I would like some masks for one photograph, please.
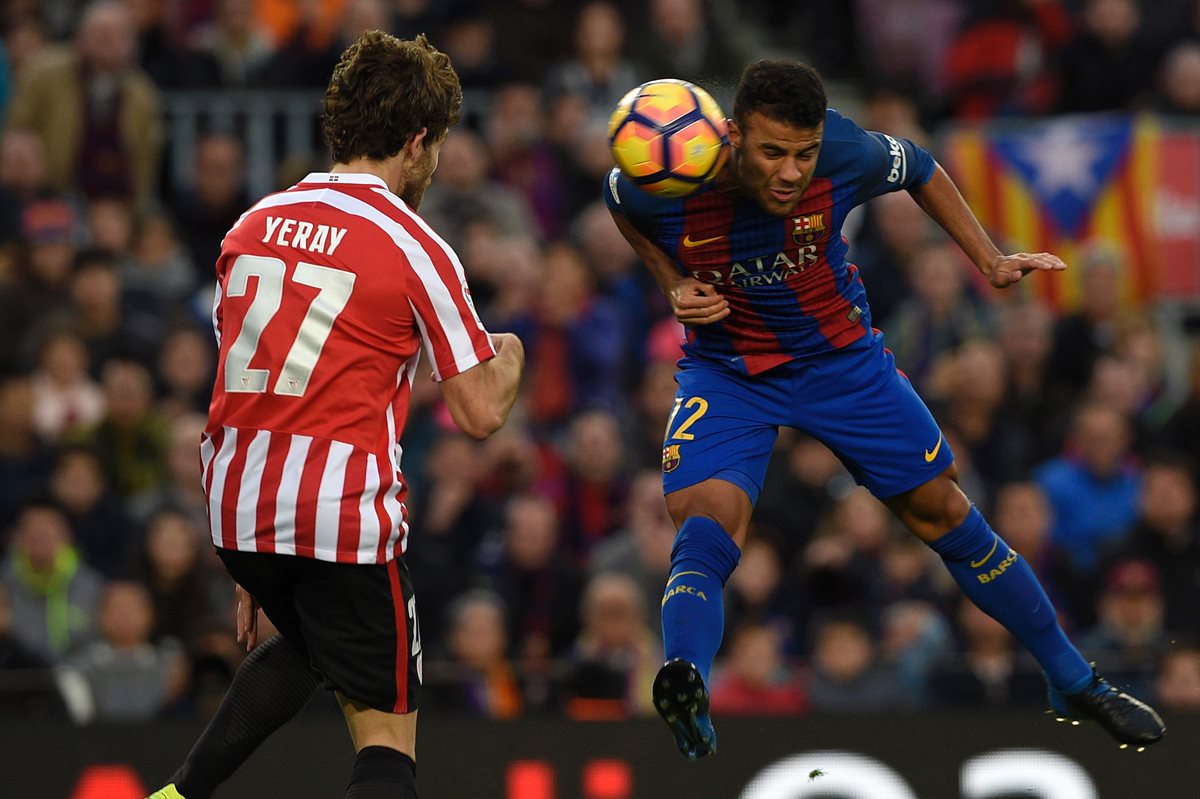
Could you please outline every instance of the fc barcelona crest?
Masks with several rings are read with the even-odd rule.
[[[825,236],[825,226],[824,213],[818,213],[794,218],[793,240],[799,244],[809,244]]]
[[[680,448],[681,444],[669,444],[663,447],[662,464],[662,469],[664,473],[673,471],[679,464],[681,459]]]

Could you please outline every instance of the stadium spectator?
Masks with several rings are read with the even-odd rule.
[[[141,315],[151,315],[167,321],[176,313],[196,284],[195,270],[177,235],[175,222],[166,212],[159,210],[141,214],[134,224],[128,248],[129,257],[120,264],[124,304]]]
[[[579,251],[567,242],[548,245],[543,254],[543,273],[535,306],[526,315],[504,321],[522,340],[529,352],[529,368],[527,373],[529,421],[543,431],[562,430],[573,413],[589,408],[602,408],[613,412],[620,407],[628,366],[623,356],[627,350],[619,312],[615,304],[595,292],[594,279]]]
[[[764,622],[745,621],[731,626],[727,655],[721,668],[715,676],[710,703],[712,710],[722,716],[792,716],[804,714],[808,707],[808,702],[798,672],[787,663],[781,632]]]
[[[153,602],[154,620],[148,638],[157,645],[171,640],[189,649],[193,649],[206,630],[225,622],[231,592],[229,580],[217,571],[202,554],[204,531],[196,528],[194,521],[176,510],[164,509],[155,513],[146,525],[137,556],[132,559],[130,571],[145,588]]]
[[[854,0],[853,4],[858,54],[869,81],[895,86],[919,86],[930,105],[937,105],[946,91],[945,57],[969,4],[955,2],[951,0]],[[897,136],[908,134],[870,124],[869,129],[887,132]]]
[[[126,4],[109,0],[100,0],[86,7],[72,49],[48,48],[29,68],[13,98],[6,121],[9,126],[34,130],[46,146],[49,185],[59,193],[78,188],[85,197],[119,196],[147,204],[156,189],[163,132],[158,97],[150,78],[134,63],[135,42],[132,17]]]
[[[82,560],[78,550],[71,541],[69,523],[60,509],[45,500],[30,500],[18,512],[6,558],[0,566],[0,581],[8,595],[13,634],[36,654],[52,663],[58,663],[67,655],[92,639],[94,632],[94,616],[103,583],[102,578]]]
[[[648,11],[649,25],[632,42],[636,49],[634,58],[642,73],[652,76],[676,78],[696,82],[702,85],[727,83],[739,74],[745,61],[738,44],[740,32],[735,20],[725,19],[719,25],[714,18],[710,7],[699,0],[650,0]]]
[[[651,711],[651,685],[662,658],[660,647],[646,620],[647,612],[640,589],[630,576],[617,573],[599,573],[589,580],[583,592],[580,607],[580,630],[569,657],[569,668],[565,683],[567,716],[578,719],[617,719],[645,715]]]
[[[564,185],[564,161],[562,152],[547,136],[543,103],[540,90],[534,84],[512,83],[497,88],[491,97],[491,105],[483,122],[482,131],[487,142],[496,179],[523,195],[536,220],[541,238],[545,240],[560,236],[566,229],[570,207]],[[578,146],[575,137],[580,128],[571,128],[571,157]],[[593,181],[588,200],[593,199],[596,185]]]
[[[1050,500],[1053,511],[1052,541],[1069,553],[1075,567],[1088,575],[1094,572],[1101,549],[1126,531],[1136,516],[1136,498],[1140,476],[1139,469],[1130,462],[1131,433],[1128,420],[1119,412],[1105,405],[1090,403],[1078,407],[1073,417],[1066,446],[1061,455],[1037,467],[1033,475]]]
[[[211,388],[215,371],[215,356],[211,338],[201,333],[198,329],[184,326],[175,328],[162,341],[155,363],[155,373],[158,379],[156,409],[161,416],[172,420],[187,413],[206,413],[211,399]]]
[[[1003,626],[964,599],[959,605],[956,621],[962,637],[958,651],[939,659],[930,670],[927,690],[933,705],[964,707],[1030,705],[1045,702],[1045,683],[1035,663],[1019,652],[1011,635]]]
[[[323,3],[298,3],[299,23],[286,38],[277,38],[280,43],[273,55],[262,68],[261,85],[275,87],[324,88],[341,54],[364,31],[388,29],[389,8],[384,0],[345,0],[336,4],[340,10],[332,11],[334,26],[327,23],[332,8]]]
[[[47,442],[56,442],[76,426],[89,425],[98,421],[105,411],[105,400],[101,387],[88,375],[88,354],[81,337],[71,330],[67,328],[49,331],[39,346],[37,368],[30,377],[35,398],[34,417],[37,433]]]
[[[726,623],[730,629],[743,625],[769,626],[775,635],[775,645],[790,651],[796,651],[793,598],[784,581],[784,569],[778,550],[771,537],[755,530],[743,549],[739,569],[731,576],[724,596]],[[725,642],[726,652],[731,659],[735,657],[731,642]]]
[[[48,718],[59,719],[65,715],[65,708],[47,660],[34,652],[12,633],[11,624],[12,618],[4,585],[0,580],[0,713],[6,717],[43,720]]]
[[[499,508],[479,491],[488,464],[480,444],[455,430],[442,433],[435,438],[423,462],[423,472],[411,511],[414,533],[405,556],[412,572],[415,591],[420,592],[424,631],[435,641],[442,637],[442,624],[454,599],[469,588],[470,571],[462,566],[471,562],[485,533],[499,521]]]
[[[1002,405],[1013,415],[1028,436],[1033,447],[1032,456],[1036,463],[1054,456],[1061,450],[1070,402],[1063,389],[1051,380],[1050,363],[1055,317],[1046,305],[1033,301],[1006,304],[998,309],[998,342],[1004,355],[1007,379],[1006,394]]]
[[[1121,307],[1118,282],[1123,266],[1116,252],[1102,242],[1092,242],[1085,246],[1076,266],[1080,273],[1080,300],[1078,310],[1062,315],[1055,326],[1053,348],[1048,369],[1050,387],[1063,389],[1072,403],[1089,383],[1094,365],[1101,355],[1112,351],[1118,336],[1118,324]]]
[[[951,626],[936,605],[921,600],[901,600],[887,605],[881,618],[880,655],[894,670],[897,678],[918,705],[924,706],[929,703],[929,675],[936,661],[950,654],[952,642]]]
[[[1109,571],[1115,563],[1128,559],[1143,560],[1154,566],[1161,581],[1165,605],[1165,627],[1173,633],[1200,634],[1200,623],[1195,610],[1200,607],[1200,525],[1197,521],[1197,490],[1195,468],[1191,459],[1183,454],[1166,452],[1152,457],[1144,464],[1138,496],[1138,516],[1130,529],[1113,543],[1102,559],[1102,570]]]
[[[1200,451],[1200,342],[1193,342],[1191,346],[1189,370],[1182,382],[1187,386],[1186,395],[1173,410],[1164,423],[1158,439],[1163,446],[1193,456]]]
[[[614,413],[607,410],[595,409],[580,412],[571,419],[565,442],[566,467],[561,486],[555,493],[559,498],[564,537],[561,547],[584,565],[599,543],[611,536],[623,524],[623,510],[629,490],[627,465],[620,420]]]
[[[36,397],[31,381],[24,377],[0,377],[0,529],[7,528],[23,502],[43,489],[52,466],[52,451],[38,435],[35,420]]]
[[[880,659],[874,638],[867,625],[854,612],[838,611],[816,620],[813,626],[811,668],[806,687],[810,707],[815,711],[846,713],[900,708],[912,702],[912,697],[903,690],[891,667]]]
[[[80,429],[73,439],[94,449],[101,461],[107,483],[122,497],[129,498],[143,492],[156,489],[166,482],[166,455],[169,437],[169,426],[153,409],[153,388],[149,372],[141,365],[130,361],[110,360],[105,364],[102,382],[105,391],[107,410],[105,416],[95,424]]]
[[[1081,16],[1082,27],[1059,54],[1058,69],[1061,79],[1057,110],[1064,112],[1093,112],[1131,109],[1144,100],[1153,83],[1162,47],[1146,34],[1140,19],[1140,4],[1134,0],[1087,0]]]
[[[996,0],[972,5],[948,49],[943,67],[951,110],[960,119],[984,119],[996,116],[1045,113],[1051,110],[1057,97],[1053,69],[1058,52],[1070,41],[1073,31],[1072,20],[1060,0]]]
[[[22,239],[24,246],[18,250],[16,266],[10,279],[0,283],[0,373],[24,372],[31,366],[29,347],[35,339],[32,333],[42,326],[60,322],[69,316],[71,282],[73,263],[76,255],[75,230],[76,217],[70,206],[62,199],[45,199],[26,205],[22,211]]]
[[[106,364],[114,358],[125,358],[149,366],[166,324],[152,315],[138,312],[123,302],[120,268],[117,257],[108,250],[84,250],[77,255],[70,286],[71,305],[73,326],[83,339],[89,353],[89,372],[98,377]]]
[[[127,506],[139,528],[144,527],[151,517],[162,510],[174,510],[187,517],[206,544],[209,536],[203,533],[207,526],[207,504],[204,498],[200,476],[200,465],[196,456],[196,443],[204,429],[206,416],[198,413],[178,415],[170,421],[164,458],[165,470],[163,482],[158,486],[128,499]]]
[[[447,610],[446,633],[446,658],[429,671],[430,680],[428,685],[431,704],[439,710],[458,715],[499,720],[516,718],[524,712],[522,689],[513,665],[507,658],[507,631],[504,603],[497,594],[484,589],[475,589],[459,594]]]
[[[446,239],[457,250],[463,250],[465,242],[463,234],[477,221],[489,224],[506,236],[537,235],[538,231],[524,197],[508,187],[489,178],[490,164],[487,148],[481,137],[473,131],[463,128],[450,133],[444,146],[437,179],[430,187],[422,203],[422,215],[434,230],[447,230]]]
[[[928,246],[933,236],[931,222],[907,193],[898,192],[881,195],[864,206],[861,225],[853,238],[851,257],[859,268],[862,278],[870,293],[873,317],[882,320],[889,320],[901,302],[911,297],[913,289],[910,275],[917,256]]]
[[[587,563],[591,577],[601,573],[621,573],[631,578],[639,586],[645,608],[654,608],[661,598],[669,570],[670,554],[674,528],[661,493],[660,471],[647,469],[639,472],[633,478],[625,504],[624,527],[597,544]],[[659,621],[656,613],[649,625],[658,632]]]
[[[1168,711],[1191,713],[1200,712],[1200,647],[1186,643],[1170,650],[1166,653],[1160,666],[1155,685],[1156,694],[1159,700]]]
[[[154,718],[181,692],[185,675],[179,646],[168,643],[156,645],[149,640],[154,620],[154,609],[149,594],[144,587],[134,582],[116,581],[105,586],[96,615],[100,639],[90,643],[68,659],[67,667],[81,675],[88,685],[94,712],[86,721],[129,721],[145,722]]]
[[[1160,576],[1154,564],[1137,558],[1115,561],[1103,576],[1103,589],[1097,600],[1097,624],[1080,636],[1079,648],[1103,670],[1114,675],[1114,679],[1128,691],[1145,695],[1150,692],[1158,664],[1170,645],[1165,625],[1165,605]]]
[[[966,449],[970,451],[970,458],[985,483],[985,497],[991,495],[999,485],[1024,476],[1037,460],[1035,444],[1029,431],[1022,425],[1021,420],[1005,403],[1007,382],[1007,362],[1000,347],[988,339],[974,338],[942,356],[945,362],[936,368],[941,373],[936,380],[937,386],[930,385],[932,396],[939,396],[935,413],[943,428],[953,428],[958,434],[956,454]]]
[[[896,364],[919,390],[925,387],[937,358],[974,338],[989,337],[990,327],[987,311],[969,293],[961,253],[951,245],[939,244],[923,248],[914,254],[908,272],[913,294],[900,302],[892,315],[882,322],[888,343],[895,356]]]
[[[191,186],[173,193],[171,207],[174,217],[181,221],[180,234],[195,272],[194,281],[208,285],[212,280],[222,238],[249,205],[245,187],[246,178],[243,145],[234,135],[213,133],[201,137],[196,146]]]
[[[129,562],[134,550],[135,536],[132,525],[123,505],[106,484],[100,463],[94,451],[81,446],[67,446],[59,449],[48,485],[50,495],[66,517],[71,529],[71,537],[85,562],[108,580],[127,576]]]
[[[609,117],[623,96],[640,82],[638,73],[633,65],[625,56],[625,25],[617,6],[607,0],[591,0],[580,8],[575,22],[572,51],[569,58],[550,70],[545,92],[548,102],[552,103],[560,96],[566,94],[581,97],[586,108],[585,112],[592,123],[606,124]]]
[[[781,547],[781,557],[790,569],[836,502],[842,499],[853,483],[844,466],[830,450],[818,441],[801,432],[781,429],[777,445],[777,468],[769,470],[754,515],[754,521],[774,534]]]
[[[517,660],[539,662],[566,653],[578,633],[578,608],[582,579],[576,567],[559,553],[560,532],[553,504],[545,498],[535,495],[518,495],[509,500],[501,529],[480,547],[480,584],[497,592],[508,607],[509,640],[512,655]]]
[[[641,379],[634,392],[626,411],[627,417],[624,423],[627,452],[632,463],[641,468],[654,469],[661,474],[662,454],[662,432],[665,428],[672,407],[671,396],[674,384],[674,359],[664,358],[655,358],[651,360],[642,371]],[[673,318],[667,317],[664,322],[678,327]],[[671,345],[678,351],[678,344]]]
[[[274,48],[266,32],[259,27],[254,17],[254,3],[250,0],[218,0],[211,21],[197,29],[191,36],[190,48],[213,67],[213,86],[223,88],[239,88],[253,85],[273,54]]]
[[[1177,44],[1167,51],[1157,81],[1157,88],[1153,110],[1161,114],[1184,116],[1193,116],[1200,115],[1200,43],[1193,41],[1185,41]]]
[[[1075,568],[1068,553],[1050,539],[1052,512],[1047,495],[1035,481],[1022,480],[1004,484],[996,493],[993,505],[996,532],[1029,563],[1045,588],[1061,618],[1069,629],[1083,630],[1095,621],[1094,588]]]

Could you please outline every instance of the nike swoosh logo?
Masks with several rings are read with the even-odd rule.
[[[982,559],[977,562],[972,561],[970,564],[970,568],[978,568],[989,560],[998,548],[999,539],[997,535],[993,534],[994,541],[993,542],[993,546],[987,555]]]
[[[682,576],[687,575],[696,575],[704,577],[707,577],[707,575],[703,573],[696,571],[682,571],[672,576],[668,581],[667,585],[669,586],[674,580]]]
[[[943,438],[940,434],[938,441],[932,451],[926,450],[924,454],[925,461],[928,463],[932,462],[936,457],[940,450]]]
[[[692,248],[704,245],[725,238],[725,235],[697,240],[692,240],[689,234],[683,238],[682,243],[685,248]]]

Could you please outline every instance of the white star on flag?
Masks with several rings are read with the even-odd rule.
[[[1031,138],[1022,148],[1022,156],[1035,168],[1035,188],[1045,197],[1052,197],[1061,191],[1067,191],[1080,199],[1086,199],[1096,187],[1096,179],[1093,169],[1095,162],[1104,156],[1093,141],[1080,133],[1077,123],[1061,122],[1052,124],[1040,135]]]

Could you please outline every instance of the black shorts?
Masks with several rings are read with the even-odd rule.
[[[342,564],[289,555],[244,552],[220,548],[216,549],[232,578],[255,597],[265,614],[288,641],[303,649],[328,689],[338,691],[354,701],[385,712],[406,713],[417,710],[420,685],[422,652],[411,577],[405,563],[399,559],[383,564]]]

